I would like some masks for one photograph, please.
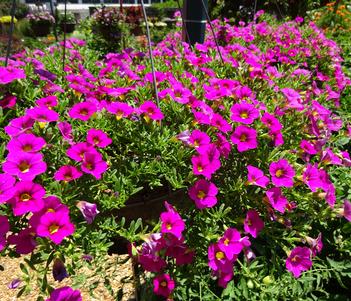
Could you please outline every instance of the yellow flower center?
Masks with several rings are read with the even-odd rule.
[[[229,239],[227,237],[224,242],[224,245],[228,246],[229,244]]]
[[[197,196],[199,199],[203,199],[206,195],[206,193],[200,190],[197,195]]]
[[[31,200],[31,195],[27,193],[23,193],[22,195],[21,193],[20,199],[21,201],[26,202],[30,200]]]
[[[23,146],[22,149],[23,151],[28,152],[32,150],[32,145],[28,144],[27,144]]]
[[[242,134],[240,137],[240,141],[242,142],[246,142],[247,140],[247,135],[246,134]]]
[[[248,113],[245,111],[244,111],[240,113],[240,117],[244,119],[248,118]]]
[[[86,116],[87,114],[88,116],[88,110],[86,109],[82,109],[79,111],[80,115]]]
[[[276,171],[276,177],[278,177],[278,178],[282,176],[283,174],[283,170],[279,169]]]
[[[23,161],[19,164],[19,168],[22,173],[25,173],[29,171],[30,166],[27,161]]]
[[[58,231],[60,227],[56,224],[52,224],[49,228],[49,230],[50,234],[54,234],[54,233],[58,232]]]
[[[217,255],[215,255],[217,260],[220,260],[224,258],[225,257],[223,252],[220,251],[215,254]]]
[[[171,230],[172,229],[172,225],[169,223],[167,223],[166,226],[167,230]]]
[[[159,284],[163,287],[167,287],[167,282],[165,281],[163,281]]]

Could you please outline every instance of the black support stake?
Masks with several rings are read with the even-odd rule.
[[[11,12],[11,20],[10,27],[8,35],[7,52],[6,50],[5,66],[9,65],[8,64],[8,62],[10,55],[12,45],[14,26],[14,22],[16,7],[16,0],[14,0],[12,1]]]
[[[58,42],[57,29],[57,22],[58,20],[56,18],[56,14],[54,9],[53,0],[50,0],[50,7],[51,13],[55,21],[54,26],[54,34],[56,42],[56,43]]]
[[[67,0],[65,0],[64,7],[64,24],[63,41],[63,49],[62,66],[62,70],[64,71],[65,66],[66,50],[66,24],[67,18]]]

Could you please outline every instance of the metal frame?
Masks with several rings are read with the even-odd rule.
[[[73,5],[76,4],[87,4],[85,5],[100,4],[98,3],[83,3],[84,0],[78,0],[78,3],[72,3]],[[155,2],[152,0],[144,0],[144,4],[151,4]],[[119,0],[115,0],[114,3],[106,3],[109,4],[120,4],[120,2]],[[139,1],[138,0],[134,0],[134,3],[127,3],[129,4],[133,4],[138,5],[139,3]],[[27,3],[27,0],[20,0],[20,2],[28,4],[33,4],[35,3]],[[50,3],[50,0],[44,0],[41,2],[46,3]],[[158,0],[160,1],[156,3],[162,3],[166,0]],[[100,3],[104,4],[104,0],[100,0]],[[34,1],[32,0],[31,0],[31,2]]]

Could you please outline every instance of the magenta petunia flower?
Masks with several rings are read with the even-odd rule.
[[[162,274],[157,276],[156,276],[153,281],[154,288],[153,290],[156,295],[159,295],[167,298],[168,297],[170,296],[175,287],[175,281],[167,274]]]
[[[101,154],[97,152],[86,152],[84,156],[81,167],[81,170],[86,173],[93,175],[96,179],[101,179],[101,175],[107,170],[108,166],[106,162],[103,159]]]
[[[322,237],[322,233],[319,233],[316,239],[314,239],[308,236],[305,237],[305,239],[309,246],[311,250],[312,254],[313,258],[314,257],[319,253],[322,251],[323,246]]]
[[[27,109],[26,112],[26,116],[28,116],[34,120],[42,123],[58,121],[59,117],[59,114],[56,112],[45,107],[33,107],[35,108]]]
[[[228,141],[225,136],[220,133],[217,133],[217,139],[218,139],[215,143],[221,155],[225,157],[225,158],[229,158],[228,157],[231,151],[231,145]]]
[[[211,126],[215,127],[216,128],[220,131],[224,133],[226,133],[232,131],[232,127],[223,116],[217,113],[214,113],[211,118],[210,122]]]
[[[71,142],[73,141],[72,126],[67,122],[59,122],[57,125],[63,138],[68,141]]]
[[[275,186],[280,187],[293,187],[294,183],[293,179],[295,175],[295,171],[294,170],[287,160],[283,159],[281,159],[276,162],[272,162],[270,165],[269,170],[272,178],[272,182]]]
[[[228,259],[231,260],[242,251],[243,247],[244,247],[241,242],[241,237],[240,233],[237,229],[233,228],[228,228],[225,232],[223,236],[218,242],[218,248],[223,251]]]
[[[226,288],[228,283],[232,280],[234,275],[233,272],[233,271],[226,272],[226,273],[220,270],[218,271],[216,271],[215,274],[218,278],[218,285],[223,288]]]
[[[263,171],[253,166],[249,165],[247,166],[248,174],[248,183],[251,185],[255,185],[259,186],[263,188],[266,188],[270,181],[268,177],[264,175]]]
[[[114,102],[106,106],[107,111],[115,115],[117,120],[121,120],[120,119],[129,117],[130,115],[134,113],[134,108],[133,108],[129,105],[127,103],[121,102]]]
[[[342,216],[344,216],[347,220],[351,222],[351,204],[348,200],[344,200],[344,202],[342,212]]]
[[[262,123],[266,125],[272,132],[280,132],[283,127],[282,126],[280,122],[275,116],[271,114],[266,112],[267,113],[264,113],[261,119]]]
[[[24,116],[16,118],[15,118],[10,121],[9,125],[4,128],[6,134],[12,137],[18,136],[19,134],[26,133],[30,133],[35,122],[33,119],[28,116]]]
[[[90,129],[87,133],[87,142],[92,145],[95,146],[102,148],[104,148],[112,143],[112,140],[108,137],[106,133],[101,130],[94,129]]]
[[[26,76],[24,70],[16,68],[12,66],[2,67],[1,65],[0,70],[0,85],[5,85],[10,83],[18,79],[22,79],[26,78]]]
[[[211,143],[211,139],[210,138],[206,133],[199,130],[194,130],[191,134],[189,139],[189,143],[196,149],[201,148],[199,147],[205,146]]]
[[[143,114],[147,122],[149,119],[157,121],[161,120],[165,117],[164,116],[162,112],[157,106],[156,104],[151,101],[145,101],[139,108],[140,114]]]
[[[9,108],[13,108],[16,104],[17,97],[13,95],[9,94],[5,94],[1,100],[0,98],[0,107],[4,109]]]
[[[160,252],[164,247],[164,241],[163,237],[161,233],[153,233],[142,245],[141,250],[137,250],[138,254],[139,261],[143,268],[147,271],[153,272],[157,273],[164,269],[167,265],[166,261],[160,256]]]
[[[0,252],[5,248],[6,244],[6,235],[7,233],[10,229],[10,225],[7,217],[3,216],[0,215]]]
[[[55,281],[57,281],[61,282],[61,281],[69,276],[63,261],[58,258],[57,257],[54,261],[54,262],[52,270],[52,274]]]
[[[10,140],[6,147],[8,151],[13,153],[18,152],[16,153],[24,152],[33,153],[38,152],[44,147],[46,143],[44,139],[40,137],[38,137],[33,134],[22,134]]]
[[[48,212],[43,214],[40,219],[36,229],[37,235],[42,237],[46,237],[52,240],[56,244],[60,244],[64,238],[74,233],[75,227],[70,221],[68,213],[58,212]]]
[[[226,273],[229,273],[233,268],[232,264],[233,264],[234,259],[237,257],[233,257],[230,261],[228,257],[227,259],[226,253],[222,251],[217,243],[214,244],[211,244],[208,248],[208,264],[210,268],[214,271],[216,271],[220,270]]]
[[[197,156],[193,156],[191,159],[193,166],[193,171],[194,175],[202,175],[206,177],[207,179],[211,179],[212,175],[219,167],[217,165],[219,164],[214,165],[212,164],[207,155],[201,155],[201,154]],[[218,161],[220,160],[215,160]]]
[[[96,216],[99,212],[97,209],[97,205],[93,203],[91,203],[84,201],[79,201],[77,204],[78,209],[80,210],[85,219],[88,224],[92,224]]]
[[[232,114],[231,115],[231,119],[232,121],[241,123],[246,124],[252,124],[259,116],[259,110],[256,109],[255,106],[244,101],[242,101],[242,102],[234,104],[231,108],[230,110]]]
[[[312,262],[310,258],[311,256],[311,250],[307,247],[295,247],[291,252],[289,256],[286,261],[286,266],[287,270],[293,274],[295,278],[301,277],[300,276],[303,271],[309,270],[312,266]]]
[[[264,227],[264,223],[257,212],[256,210],[250,209],[247,213],[244,223],[244,228],[245,232],[250,234],[252,237],[256,238],[261,231]]]
[[[84,121],[85,121],[89,120],[92,115],[97,112],[97,105],[91,102],[82,102],[74,105],[73,106],[69,111],[68,113],[70,118],[74,119],[78,119]]]
[[[22,230],[17,234],[13,234],[9,236],[8,240],[9,244],[16,245],[16,252],[19,254],[29,254],[36,248],[37,244],[36,239],[35,241],[36,235],[36,233],[34,228],[29,227]]]
[[[189,195],[191,199],[195,202],[195,204],[199,209],[210,208],[217,204],[217,200],[216,195],[217,195],[218,191],[217,187],[214,184],[203,179],[199,179],[189,190]]]
[[[80,291],[78,290],[74,290],[70,287],[66,286],[64,287],[63,287],[53,290],[50,295],[50,298],[46,299],[46,301],[82,301],[82,297]]]
[[[239,152],[243,152],[249,150],[257,148],[257,133],[255,129],[250,128],[246,126],[239,126],[235,128],[234,132],[231,137],[231,141],[238,146],[237,147],[237,148]]]
[[[69,182],[73,180],[75,180],[81,177],[82,175],[82,173],[75,167],[70,165],[66,165],[61,167],[60,167],[58,171],[54,174],[54,179],[57,181],[64,181]]]
[[[16,181],[15,178],[10,175],[6,174],[0,174],[0,204],[7,202],[9,200],[13,197],[14,193],[14,188],[13,190]]]
[[[36,100],[36,104],[40,107],[46,107],[50,109],[53,107],[57,106],[58,102],[57,100],[57,96],[51,95],[49,96]]]
[[[326,188],[325,182],[323,180],[321,176],[320,170],[317,167],[317,165],[308,164],[303,174],[303,182],[309,187],[312,192],[316,192],[318,188]]]
[[[284,213],[287,206],[288,202],[286,198],[282,193],[281,189],[276,187],[274,187],[266,191],[266,195],[270,203],[273,208],[281,213]]]
[[[165,212],[161,213],[160,218],[162,223],[161,226],[161,233],[169,233],[174,235],[175,237],[180,238],[182,237],[182,232],[183,232],[185,228],[185,224],[181,217],[176,211],[173,210]]]
[[[66,152],[67,156],[73,160],[78,162],[82,161],[85,156],[86,153],[94,153],[99,154],[96,149],[92,146],[85,142],[80,142],[71,146]]]
[[[22,215],[29,212],[38,212],[44,207],[44,203],[43,198],[46,192],[44,188],[40,185],[36,183],[29,181],[22,181],[17,183],[14,187],[14,194],[13,198],[9,202],[11,203],[14,215],[17,216]]]
[[[5,172],[11,175],[17,176],[19,179],[24,181],[27,180],[32,181],[36,176],[45,172],[47,167],[46,163],[43,160],[43,155],[39,153],[32,154],[30,153],[9,153],[2,167]]]

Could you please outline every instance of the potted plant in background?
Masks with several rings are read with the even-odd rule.
[[[61,30],[64,32],[64,31],[67,33],[72,33],[75,29],[76,21],[75,17],[73,13],[67,12],[66,15],[66,19],[64,14],[60,14],[58,18],[58,22]],[[66,26],[65,24],[66,22]]]
[[[143,31],[141,25],[142,15],[142,11],[140,7],[134,6],[136,7],[130,7],[125,9],[126,17],[126,23],[130,25],[131,29],[131,33],[135,35],[135,36],[139,36],[142,35]]]
[[[0,33],[7,35],[9,32],[9,30],[11,22],[11,16],[4,16],[0,17]],[[14,19],[14,23],[17,23],[17,19],[15,17]]]
[[[31,30],[32,30],[34,36],[40,37],[41,36],[46,36],[50,33],[51,27],[55,22],[55,20],[53,16],[47,11],[39,11],[27,15],[27,19],[29,20]]]

